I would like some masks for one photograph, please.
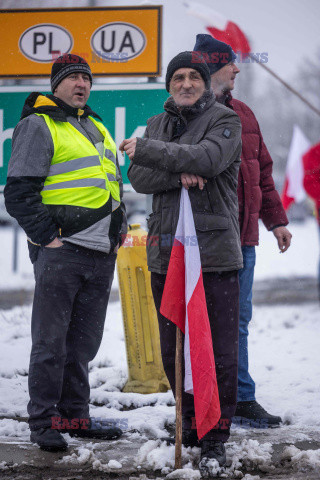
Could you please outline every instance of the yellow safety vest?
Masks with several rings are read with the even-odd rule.
[[[111,193],[112,199],[112,211],[120,206],[120,188],[116,178],[116,146],[108,131],[101,122],[96,121],[93,117],[88,117],[98,129],[104,137],[104,154],[102,158],[95,146],[70,123],[55,121],[45,114],[36,114],[43,117],[51,133],[54,147],[54,153],[49,171],[41,194],[43,203],[53,205],[69,205],[95,209],[100,208],[108,202]]]

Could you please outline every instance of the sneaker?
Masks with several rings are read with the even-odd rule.
[[[96,439],[107,440],[114,440],[119,438],[124,432],[111,421],[93,422],[90,418],[87,427],[88,428],[81,428],[81,425],[79,428],[73,429],[68,430],[69,435],[72,437],[76,437]]]
[[[199,443],[196,429],[191,429],[193,430],[183,430],[182,433],[182,443],[186,448],[191,447],[191,448],[196,447],[200,447],[200,443]],[[169,445],[174,445],[175,443],[175,437],[169,437],[167,438],[162,438],[161,440],[166,442],[168,446]]]
[[[264,428],[272,428],[279,427],[282,420],[280,416],[275,416],[268,413],[258,402],[254,400],[255,401],[248,401],[238,402],[235,414],[233,418],[233,422],[238,425],[243,427]]]
[[[30,441],[39,445],[40,449],[52,452],[61,451],[67,451],[68,445],[59,431],[53,429],[49,428],[42,428],[32,431],[31,430]]]
[[[220,475],[223,471],[226,464],[226,453],[224,444],[222,441],[206,440],[201,440],[200,444],[201,446],[201,455],[200,459],[199,468],[202,478],[211,478]]]

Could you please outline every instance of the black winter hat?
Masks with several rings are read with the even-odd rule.
[[[183,68],[191,68],[197,70],[201,75],[204,80],[206,89],[210,89],[211,81],[210,76],[210,72],[208,67],[203,59],[199,58],[199,55],[193,55],[197,52],[188,51],[180,53],[172,59],[169,63],[167,68],[166,79],[166,89],[169,93],[169,88],[171,79],[176,70]]]
[[[53,93],[60,82],[66,77],[72,73],[76,73],[81,72],[86,73],[90,78],[91,86],[92,84],[92,73],[90,68],[87,62],[81,57],[77,55],[73,54],[64,54],[56,59],[52,66],[51,75],[51,89]]]
[[[198,34],[196,38],[196,44],[195,42],[194,50],[198,55],[201,58],[206,62],[208,66],[210,71],[210,76],[216,72],[223,67],[237,58],[230,45],[223,42],[217,40],[210,35],[206,34]]]

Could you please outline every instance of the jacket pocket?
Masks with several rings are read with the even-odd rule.
[[[159,246],[160,228],[160,221],[161,217],[160,213],[152,213],[147,220],[148,232],[148,236],[147,245],[150,246]]]
[[[162,270],[161,269],[160,240],[161,215],[159,214],[151,214],[147,220],[148,230],[147,245],[146,249],[147,253],[147,259],[148,267],[152,269],[156,269],[158,271]]]
[[[225,230],[229,228],[230,220],[227,216],[220,214],[198,213],[194,213],[194,217],[195,227],[197,231],[204,232],[214,230]]]

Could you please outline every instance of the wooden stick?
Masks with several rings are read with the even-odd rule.
[[[175,385],[176,407],[176,428],[175,451],[175,469],[181,469],[182,465],[181,461],[182,441],[182,355],[183,335],[181,330],[176,326],[176,343],[175,366],[175,379],[176,387]]]
[[[281,78],[272,70],[263,63],[259,62],[256,62],[281,83],[290,91],[306,104],[311,109],[317,114],[320,116],[320,110],[315,107],[304,97],[296,90],[287,83]],[[248,55],[251,57],[251,54]]]

